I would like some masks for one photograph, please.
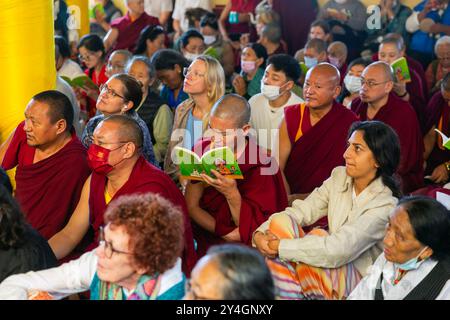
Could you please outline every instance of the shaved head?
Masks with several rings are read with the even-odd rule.
[[[366,70],[372,69],[376,70],[377,73],[383,74],[384,81],[394,81],[394,77],[392,67],[388,64],[384,62],[380,61],[378,61],[371,64],[367,67],[366,66]]]
[[[392,44],[395,40],[400,51],[406,48],[405,43],[405,42],[403,38],[400,34],[394,33],[390,33],[386,34],[383,41],[388,39],[392,39]]]
[[[246,99],[236,94],[228,94],[221,97],[214,105],[211,111],[211,116],[213,116],[225,120],[232,120],[236,127],[234,128],[241,128],[245,125],[249,123],[250,119],[250,106]]]
[[[137,146],[135,147],[139,148],[143,146],[143,135],[142,130],[136,121],[128,116],[122,115],[113,115],[108,117],[101,121],[101,123],[110,123],[115,124],[117,129],[115,133],[119,141],[133,142]]]
[[[328,63],[321,63],[308,70],[306,77],[308,78],[314,75],[320,76],[320,78],[323,78],[328,80],[332,83],[334,87],[340,86],[340,73],[338,69],[334,66]]]

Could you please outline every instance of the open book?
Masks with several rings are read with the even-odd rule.
[[[441,135],[443,143],[442,141],[443,148],[444,146],[446,149],[450,149],[450,139],[443,133],[439,130],[437,129],[434,130],[439,133]]]
[[[407,82],[405,83],[411,82],[411,77],[410,72],[407,61],[405,57],[401,57],[393,62],[391,65],[393,69],[395,77],[396,77],[397,81],[401,81]]]
[[[214,174],[210,172],[212,168],[226,177],[234,179],[243,179],[243,175],[239,167],[236,159],[231,149],[227,147],[223,147],[212,149],[204,153],[202,157],[199,157],[194,151],[180,147],[175,147],[177,163],[179,165],[181,176],[187,179],[194,180],[203,180],[200,174],[205,174],[215,178]]]
[[[93,82],[91,78],[90,78],[86,75],[81,75],[71,79],[65,76],[61,76],[62,80],[63,79],[73,87],[76,88],[81,88],[85,87],[98,90],[98,86]]]

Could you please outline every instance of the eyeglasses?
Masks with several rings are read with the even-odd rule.
[[[391,82],[391,80],[388,80],[380,82],[376,82],[372,80],[370,80],[366,81],[365,79],[361,78],[361,87],[364,87],[362,86],[367,85],[368,88],[372,88],[378,85],[383,84],[389,82]]]
[[[100,87],[100,93],[105,93],[109,96],[115,97],[119,97],[126,101],[127,99],[124,97],[115,92],[115,91],[107,86],[107,84],[102,84]]]
[[[203,77],[206,75],[204,74],[198,73],[197,71],[193,71],[190,69],[186,67],[184,68],[183,69],[183,73],[184,77],[187,77],[190,73],[192,76],[192,78],[199,79],[197,78]]]
[[[192,290],[191,280],[189,279],[190,280],[186,280],[185,285],[185,295],[189,294],[188,293],[192,295],[193,300],[211,300],[210,298],[204,297],[197,295],[193,289]]]
[[[122,251],[116,249],[112,246],[111,242],[105,240],[104,228],[102,227],[100,227],[99,232],[99,243],[100,245],[104,245],[104,251],[105,255],[108,259],[111,258],[114,253],[121,254],[132,255],[133,253]]]
[[[88,61],[94,56],[93,54],[89,54],[84,56],[80,54],[79,53],[78,57],[80,61]]]
[[[115,65],[108,63],[107,66],[108,69],[115,70],[124,70],[125,68],[125,66],[123,65]]]
[[[206,133],[205,131],[205,136],[207,136],[207,137],[220,135],[224,138],[228,136],[236,135],[235,134],[235,132],[240,129],[228,129],[224,131],[222,131],[212,128],[209,123],[208,125]]]

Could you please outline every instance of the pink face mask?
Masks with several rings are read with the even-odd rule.
[[[250,73],[254,71],[256,68],[256,61],[249,61],[241,60],[241,67],[242,71],[246,73]]]

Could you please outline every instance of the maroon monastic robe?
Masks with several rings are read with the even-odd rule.
[[[423,155],[424,149],[422,137],[417,117],[411,105],[407,102],[402,100],[391,91],[387,104],[380,109],[373,119],[368,119],[367,114],[368,104],[362,102],[360,98],[355,99],[352,103],[351,107],[354,112],[359,116],[361,121],[372,120],[382,121],[393,128],[399,137],[401,150],[401,155],[400,164],[397,172],[401,178],[403,192],[408,193],[419,188],[423,185]]]
[[[134,21],[132,21],[129,13],[122,17],[115,19],[111,24],[111,28],[115,28],[119,30],[119,35],[117,40],[111,51],[121,49],[125,49],[131,52],[134,52],[137,41],[140,34],[143,29],[149,25],[159,25],[159,19],[155,17],[148,15],[144,12],[139,18]]]
[[[276,168],[276,174],[270,175],[264,175],[262,169],[270,167],[270,159],[265,151],[257,145],[253,139],[249,138],[245,151],[238,160],[239,166],[245,179],[236,180],[238,189],[242,198],[240,217],[239,232],[242,243],[251,245],[252,237],[253,232],[274,213],[282,211],[288,206],[287,196],[280,170]],[[205,189],[200,202],[200,207],[214,217],[216,224],[214,233],[210,233],[194,223],[194,238],[196,239],[198,247],[197,252],[199,257],[203,256],[211,245],[226,243],[221,237],[236,229],[226,198],[212,186]],[[210,141],[206,139],[198,142],[194,149],[195,151],[200,150],[206,151],[210,145]],[[256,161],[247,161],[256,155],[254,154],[258,154]]]
[[[33,164],[36,148],[28,146],[24,126],[25,122],[21,122],[18,126],[2,162],[2,167],[7,170],[17,167],[15,179],[16,183],[16,191],[15,195],[29,223],[45,238],[49,239],[64,227],[77,206],[83,185],[90,172],[87,162],[86,150],[73,131],[71,141],[55,154]]]
[[[329,178],[334,168],[345,164],[343,156],[346,149],[348,131],[351,125],[357,118],[352,112],[337,102],[334,102],[331,110],[317,123],[313,126],[308,128],[304,126],[305,122],[310,123],[309,116],[309,110],[306,106],[303,116],[306,121],[302,121],[300,105],[291,106],[284,109],[285,119],[289,137],[292,145],[292,148],[284,170],[284,173],[291,190],[291,194],[298,194],[311,193],[315,188],[320,187],[325,180]],[[306,228],[307,231],[314,227],[318,227],[327,228],[328,224],[326,216],[309,228]],[[303,135],[296,141],[296,135],[302,122]]]
[[[427,132],[434,126],[446,135],[450,136],[450,107],[443,97],[440,91],[435,93],[429,103],[426,110],[426,119],[425,130]],[[442,140],[439,135],[434,146],[427,160],[427,166],[425,171],[425,175],[431,175],[434,169],[438,166],[450,160],[450,151],[442,146]]]
[[[184,220],[184,244],[185,246],[182,257],[183,263],[183,270],[188,277],[196,262],[196,255],[193,241],[192,230],[185,200],[182,194],[175,184],[166,174],[149,163],[141,156],[136,163],[130,176],[127,182],[119,189],[111,200],[112,201],[123,195],[151,193],[158,194],[168,200],[182,211]],[[104,216],[107,206],[105,199],[104,193],[107,181],[106,176],[98,174],[94,172],[91,177],[89,203],[90,223],[95,233],[95,241],[89,245],[87,250],[95,248],[98,244],[97,240],[99,228],[104,224]]]

